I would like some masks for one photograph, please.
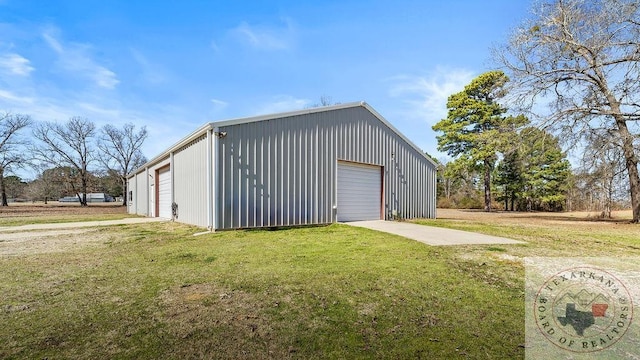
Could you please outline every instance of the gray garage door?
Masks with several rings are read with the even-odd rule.
[[[377,220],[381,219],[381,167],[377,166],[342,162],[338,162],[338,186],[337,221]]]
[[[158,217],[170,219],[171,217],[171,180],[169,168],[162,170],[158,173]]]

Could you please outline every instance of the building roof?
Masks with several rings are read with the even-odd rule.
[[[294,111],[283,112],[242,118],[238,118],[211,122],[205,124],[152,159],[128,175],[129,177],[152,165],[165,159],[172,153],[210,130],[224,126],[229,126],[256,122],[309,114],[332,111],[349,108],[362,107],[366,109],[390,129],[397,134],[419,153],[436,166],[434,161],[428,156],[416,145],[399,131],[389,122],[369,105],[363,101],[359,102],[353,102],[342,104],[312,108]]]

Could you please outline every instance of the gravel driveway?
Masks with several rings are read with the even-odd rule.
[[[103,243],[110,240],[111,234],[105,231],[101,231],[101,227],[126,224],[134,224],[151,222],[166,221],[166,219],[152,218],[128,218],[119,220],[95,221],[66,223],[35,224],[18,226],[0,227],[0,256],[14,256],[58,252],[62,252],[79,245],[88,246]]]

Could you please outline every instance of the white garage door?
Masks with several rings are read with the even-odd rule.
[[[169,168],[162,170],[158,173],[158,217],[170,219],[171,217],[171,180]]]
[[[338,162],[338,186],[337,221],[377,220],[381,219],[381,167],[377,166]]]

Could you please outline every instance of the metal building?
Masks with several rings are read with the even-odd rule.
[[[208,123],[128,176],[129,212],[154,217],[164,217],[214,230],[332,223],[338,221],[402,218],[435,218],[436,166],[425,154],[365,102],[359,102],[263,116]]]

